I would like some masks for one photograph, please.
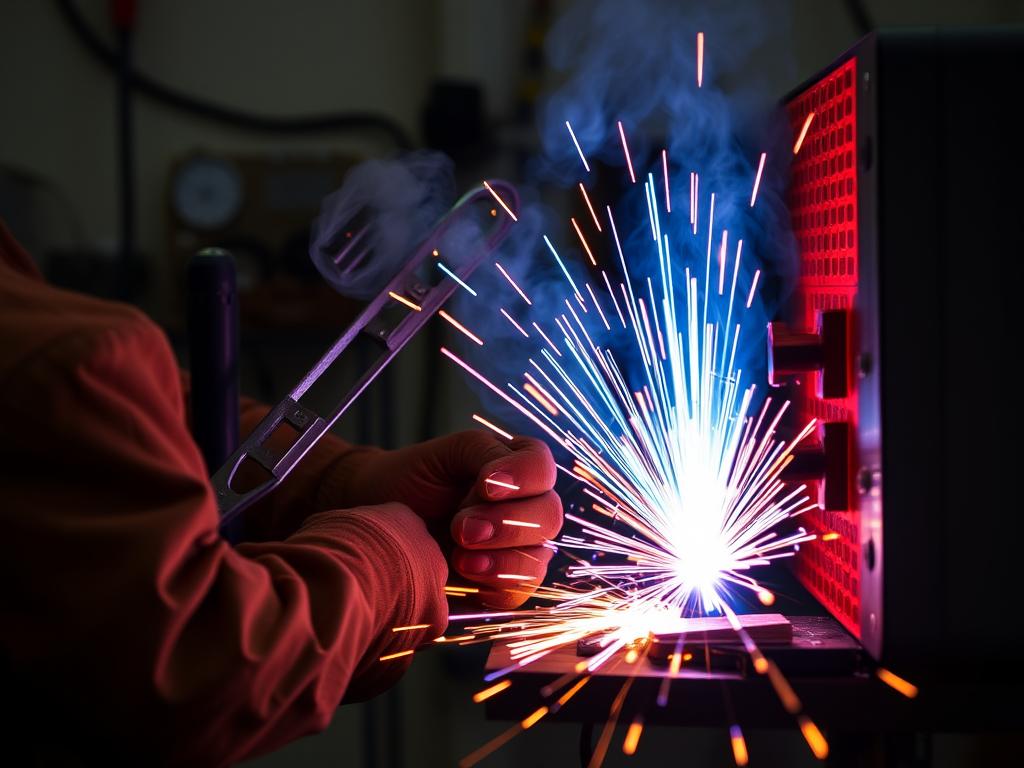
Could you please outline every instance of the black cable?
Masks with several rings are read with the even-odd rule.
[[[132,68],[128,74],[133,89],[168,106],[191,113],[196,116],[236,128],[256,132],[302,134],[345,131],[372,131],[385,134],[399,149],[410,149],[414,145],[405,130],[394,120],[380,115],[359,112],[296,116],[272,116],[256,114],[196,97],[155,80]],[[80,41],[101,64],[113,71],[117,71],[119,58],[96,34],[81,15],[74,0],[55,0],[62,16]]]
[[[851,19],[861,34],[867,34],[875,29],[875,23],[865,5],[864,0],[844,0],[844,4]]]

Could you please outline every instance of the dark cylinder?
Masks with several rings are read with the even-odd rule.
[[[230,252],[217,248],[206,248],[194,255],[189,263],[187,273],[187,324],[189,363],[191,372],[191,400],[193,436],[201,451],[209,474],[215,472],[237,447],[239,426],[238,335],[238,307],[235,264]]]

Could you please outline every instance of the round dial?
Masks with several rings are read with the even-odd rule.
[[[180,166],[174,177],[172,189],[172,203],[175,213],[186,225],[199,230],[214,230],[222,228],[232,221],[241,208],[243,199],[243,184],[241,175],[236,167],[226,159],[200,155],[189,159]]]

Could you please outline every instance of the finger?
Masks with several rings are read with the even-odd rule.
[[[469,550],[456,546],[452,556],[453,567],[462,577],[480,586],[501,590],[525,586],[534,588],[543,582],[549,562],[554,553],[549,548],[537,546],[512,549],[482,550]]]
[[[485,501],[531,497],[551,490],[554,486],[557,470],[550,450],[544,442],[530,437],[517,437],[503,446],[509,449],[507,453],[481,464],[477,477],[477,483],[466,502]]]
[[[498,611],[512,610],[521,606],[532,597],[539,585],[535,584],[524,584],[500,589],[482,588],[478,593],[471,595],[474,602],[486,608]]]
[[[451,533],[456,544],[467,549],[497,549],[535,546],[555,537],[562,526],[562,505],[559,496],[551,490],[533,498],[475,505],[461,509],[452,520]]]

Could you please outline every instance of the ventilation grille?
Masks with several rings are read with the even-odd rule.
[[[849,308],[856,294],[858,282],[858,223],[856,160],[856,59],[851,59],[786,105],[795,136],[799,136],[809,113],[815,113],[793,165],[789,204],[800,255],[800,278],[792,321],[798,330],[815,331],[821,310]],[[829,541],[817,541],[803,547],[796,560],[797,575],[803,584],[847,629],[860,638],[859,572],[860,568],[859,516],[857,510],[818,511],[805,514],[804,525],[819,534],[838,533],[840,538]],[[814,417],[820,421],[847,421],[855,431],[857,423],[857,405],[855,393],[844,399],[821,400],[818,372],[802,378],[794,390],[795,408],[804,421]]]

